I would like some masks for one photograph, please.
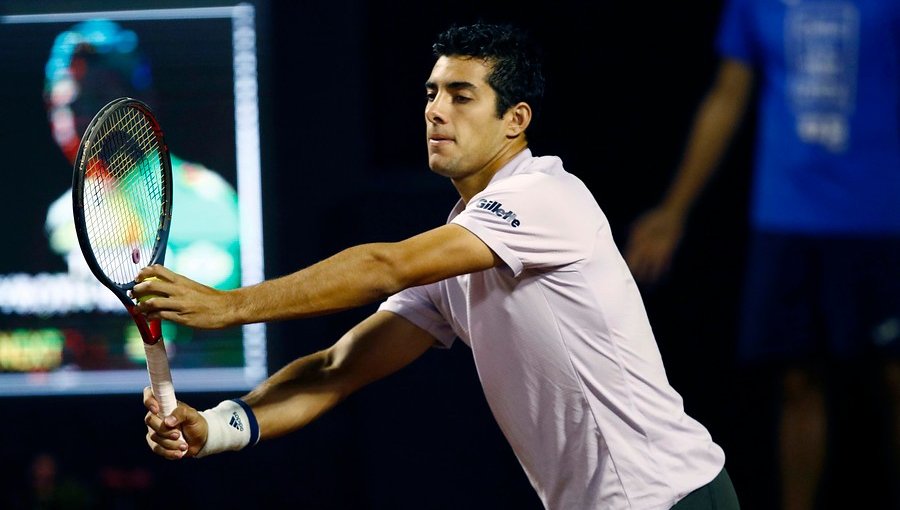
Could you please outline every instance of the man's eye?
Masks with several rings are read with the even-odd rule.
[[[434,101],[436,94],[434,93],[428,92],[430,93],[426,93],[425,97],[427,102],[431,102]]]
[[[473,100],[472,99],[472,98],[465,96],[455,96],[453,100],[457,103],[467,103]]]

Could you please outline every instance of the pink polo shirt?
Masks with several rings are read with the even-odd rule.
[[[681,397],[669,384],[639,291],[612,238],[608,221],[588,189],[579,179],[565,171],[558,157],[534,157],[526,149],[500,170],[485,189],[466,204],[458,203],[447,220],[473,232],[505,262],[498,267],[404,290],[385,301],[380,308],[398,314],[432,334],[442,344],[449,347],[457,337],[470,347],[490,409],[545,506],[551,509],[667,509],[691,491],[712,480],[724,466],[724,453],[702,425],[685,413]]]

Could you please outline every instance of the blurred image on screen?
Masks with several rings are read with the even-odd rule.
[[[0,84],[0,97],[7,114],[0,142],[6,183],[1,209],[4,219],[4,246],[0,253],[0,395],[133,392],[148,384],[141,337],[121,303],[93,277],[83,259],[74,230],[71,193],[72,164],[86,126],[103,105],[118,97],[132,97],[147,103],[159,118],[173,159],[173,215],[165,265],[197,281],[221,289],[231,289],[263,279],[254,8],[248,4],[229,7],[71,13],[14,14],[0,17],[0,66],[8,75]],[[180,392],[250,388],[266,376],[264,325],[254,325],[217,331],[197,331],[163,322],[163,329],[176,386]]]

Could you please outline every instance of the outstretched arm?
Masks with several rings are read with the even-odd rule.
[[[753,72],[751,68],[737,60],[725,60],[720,67],[714,84],[698,109],[683,158],[667,193],[660,204],[640,217],[633,225],[625,252],[631,271],[638,280],[655,281],[667,270],[682,235],[687,215],[702,190],[713,174],[733,137],[743,117],[752,90]]]
[[[436,341],[430,334],[394,313],[379,310],[352,329],[330,348],[298,359],[284,367],[241,399],[250,406],[258,423],[260,440],[283,435],[300,428],[319,417],[358,389],[399,370],[423,354]],[[205,418],[191,407],[181,403],[165,423],[157,416],[158,404],[149,391],[145,389],[144,402],[148,410],[145,420],[148,427],[147,442],[154,453],[169,459],[200,455],[208,439],[209,428]]]
[[[289,275],[232,291],[220,291],[200,284],[160,266],[144,268],[136,279],[143,282],[135,286],[133,293],[135,297],[155,295],[139,305],[139,310],[152,318],[158,318],[198,328],[220,328],[249,323],[320,315],[368,304],[409,287],[430,283],[462,274],[480,271],[497,265],[500,260],[478,237],[460,226],[449,224],[396,243],[372,243],[349,248],[323,261]]]

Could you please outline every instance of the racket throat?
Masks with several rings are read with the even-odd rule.
[[[141,313],[137,309],[137,307],[131,306],[128,310],[137,326],[143,340],[147,344],[152,345],[158,342],[162,337],[161,321],[157,319],[155,320],[149,320]]]

